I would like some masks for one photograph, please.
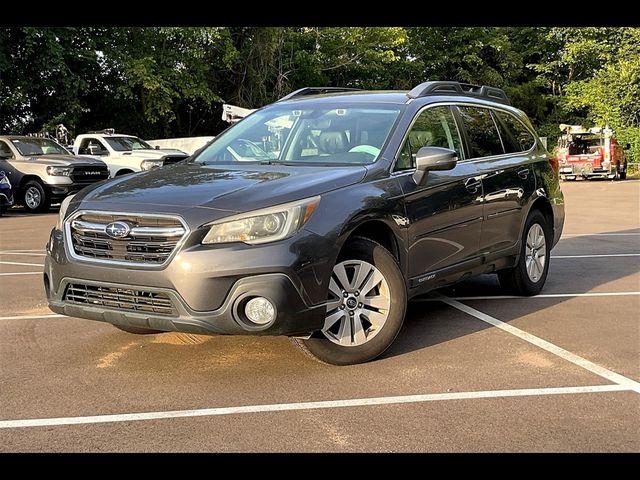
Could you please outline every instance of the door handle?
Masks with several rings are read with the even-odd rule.
[[[467,179],[464,184],[467,191],[474,194],[478,192],[482,185],[482,182],[477,178],[473,177]]]
[[[530,171],[528,168],[526,168],[518,171],[517,174],[521,179],[527,179],[529,175]]]

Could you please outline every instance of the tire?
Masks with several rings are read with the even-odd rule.
[[[135,327],[119,325],[114,325],[114,327],[122,331],[132,334],[142,335],[149,334],[165,333],[164,331],[149,329],[139,327]]]
[[[522,233],[521,248],[518,264],[512,268],[498,272],[499,281],[503,289],[512,294],[520,296],[530,296],[537,295],[542,290],[548,274],[550,255],[550,248],[552,240],[551,227],[543,214],[538,210],[534,210],[529,213]],[[540,250],[544,250],[544,256],[539,255]],[[538,260],[530,259],[533,254]],[[526,266],[528,258],[530,267]],[[542,264],[542,270],[540,273],[540,264]],[[530,247],[533,242],[533,251]]]
[[[0,204],[0,217],[3,216],[6,211],[7,208],[6,205],[2,204]]]
[[[619,180],[626,180],[627,174],[627,163],[625,162],[623,170],[619,172]]]
[[[22,203],[26,210],[31,213],[38,213],[48,211],[50,207],[51,203],[50,195],[44,186],[38,180],[31,180],[26,182],[22,189]]]
[[[403,276],[394,257],[381,245],[368,239],[357,237],[348,244],[340,255],[334,269],[328,293],[327,318],[324,329],[305,340],[293,337],[292,341],[307,354],[322,362],[335,365],[349,365],[367,362],[379,356],[393,343],[403,324],[407,306],[407,292]],[[346,290],[347,298],[343,297]]]

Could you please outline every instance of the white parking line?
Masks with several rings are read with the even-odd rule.
[[[640,232],[633,232],[629,233],[573,233],[567,234],[563,233],[561,237],[561,238],[568,237],[591,236],[640,236]]]
[[[635,296],[640,295],[640,291],[631,291],[627,292],[601,292],[577,293],[539,294],[531,297],[523,296],[504,295],[484,296],[473,296],[447,297],[447,298],[460,301],[479,300],[513,299],[520,299],[527,300],[543,298],[560,298],[583,297],[598,297],[621,296]],[[412,302],[430,302],[441,301],[441,299],[437,297],[428,297],[426,298],[411,299]]]
[[[7,255],[26,256],[46,256],[46,254],[44,253],[38,253],[20,252],[0,252],[0,255]]]
[[[475,309],[450,298],[437,294],[438,298],[443,302],[482,321],[490,324],[502,330],[526,341],[555,355],[583,368],[612,382],[616,383],[636,392],[640,393],[640,383],[624,376],[607,369],[538,337],[507,323],[501,321]]]
[[[0,321],[13,320],[18,320],[41,319],[45,319],[52,318],[65,317],[65,315],[55,314],[45,314],[41,315],[37,315],[17,316],[4,316],[0,317]],[[68,317],[71,318],[73,317]]]
[[[45,267],[43,266],[45,265],[41,264],[28,263],[18,262],[0,261],[0,264],[9,265],[15,265],[30,266]]]
[[[556,259],[561,259],[582,258],[595,258],[618,257],[636,257],[640,256],[640,253],[623,253],[621,254],[599,254],[577,255],[552,255],[551,258]]]
[[[0,276],[5,276],[24,275],[41,275],[44,273],[42,272],[3,272],[5,273],[0,273]]]
[[[8,420],[0,421],[0,429],[89,424],[157,420],[163,419],[213,416],[320,409],[372,406],[398,404],[421,403],[435,401],[534,396],[592,393],[627,391],[627,387],[620,385],[597,385],[593,386],[585,386],[527,389],[486,391],[442,393],[395,396],[307,402],[208,408],[202,409],[164,411],[86,416]]]

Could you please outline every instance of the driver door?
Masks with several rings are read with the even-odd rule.
[[[411,287],[426,285],[436,285],[453,274],[480,263],[479,244],[483,213],[481,178],[475,164],[465,161],[461,137],[450,106],[433,106],[424,110],[418,115],[406,137],[397,159],[396,168],[400,173],[398,177],[403,191],[406,211],[409,222],[408,231],[409,258],[408,275]],[[432,146],[448,148],[457,152],[459,160],[455,168],[449,171],[430,171],[420,185],[415,183],[412,176],[415,170],[416,151],[425,146]]]
[[[4,141],[0,139],[0,172],[4,172],[9,181],[12,185],[14,187],[19,184],[19,181],[22,176],[12,163],[16,161],[16,157],[10,146]]]

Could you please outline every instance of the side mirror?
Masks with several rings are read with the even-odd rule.
[[[456,165],[458,160],[457,153],[450,149],[438,147],[423,147],[418,150],[416,157],[416,169],[413,175],[413,179],[416,184],[421,184],[428,171],[441,171],[452,170]]]
[[[159,150],[160,148],[159,144],[158,146],[157,144],[155,147],[156,150]]]
[[[630,143],[626,143],[623,148],[625,150],[629,150],[631,147]]]

